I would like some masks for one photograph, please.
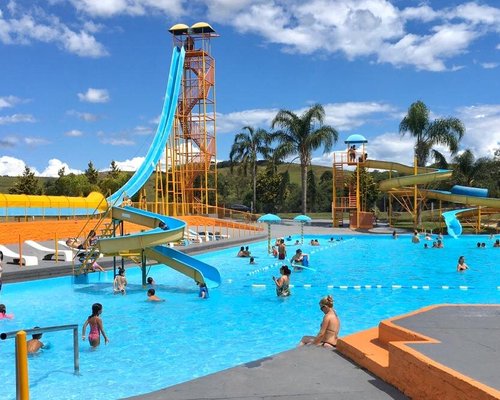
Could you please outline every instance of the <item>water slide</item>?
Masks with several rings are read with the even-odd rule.
[[[131,197],[137,193],[144,185],[154,171],[166,146],[167,140],[171,131],[174,119],[183,73],[183,69],[185,54],[184,48],[174,47],[171,61],[170,70],[162,113],[160,119],[153,141],[147,153],[143,162],[126,184],[116,192],[107,198],[110,205],[119,205],[125,195]]]
[[[142,232],[121,236],[102,238],[97,243],[100,252],[106,255],[120,255],[125,251],[129,253],[144,251],[146,256],[172,268],[196,281],[206,283],[209,288],[220,286],[221,278],[217,269],[201,261],[164,245],[170,242],[174,242],[180,240],[184,237],[185,223],[180,220],[131,207],[112,207],[111,216],[113,220],[129,222],[143,226],[151,229]],[[167,229],[159,227],[161,222],[165,224]]]
[[[372,160],[366,160],[363,165],[367,168],[397,171],[409,175],[388,179],[380,182],[379,186],[382,191],[390,191],[412,186],[416,184],[427,184],[448,179],[452,176],[452,171],[448,170],[424,167],[419,167],[417,171],[417,175],[414,174],[414,167],[392,162]],[[418,189],[425,197],[465,205],[480,207],[487,207],[500,209],[500,199],[487,197],[488,192],[487,189],[468,187],[456,185],[449,191],[422,189]],[[462,227],[457,217],[460,214],[464,214],[472,212],[475,208],[454,210],[443,213],[443,217],[447,226],[448,232],[452,237],[458,237],[462,232]]]

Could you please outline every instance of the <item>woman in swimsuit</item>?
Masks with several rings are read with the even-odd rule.
[[[465,262],[465,258],[464,256],[460,256],[458,260],[457,269],[458,272],[461,272],[466,270],[469,268]]]
[[[92,347],[97,347],[100,343],[100,334],[102,334],[105,340],[105,345],[109,342],[108,338],[105,333],[103,327],[102,319],[99,317],[102,312],[102,305],[99,303],[94,303],[92,306],[92,315],[89,316],[83,325],[82,330],[82,339],[84,342],[86,337],[85,334],[87,325],[90,325],[90,331],[88,337],[89,342]]]
[[[289,284],[290,282],[289,277],[291,273],[291,270],[285,265],[283,265],[280,269],[281,277],[277,279],[273,276],[272,278],[276,285],[276,293],[278,297],[285,297],[290,296],[291,293],[289,288]]]
[[[313,344],[318,346],[329,347],[329,348],[336,347],[338,336],[340,329],[340,321],[333,307],[333,297],[329,295],[320,299],[319,305],[321,310],[324,314],[319,333],[315,336],[304,336],[298,346]]]

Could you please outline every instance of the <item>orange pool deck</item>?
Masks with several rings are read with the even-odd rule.
[[[137,400],[246,399],[285,399],[374,400],[378,399],[473,400],[500,399],[500,363],[499,359],[500,343],[500,305],[437,305],[383,321],[377,327],[341,338],[336,351],[315,347],[305,346],[258,360],[148,394],[132,397]]]

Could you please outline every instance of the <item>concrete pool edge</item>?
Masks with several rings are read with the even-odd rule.
[[[481,307],[497,308],[500,314],[500,305],[492,304],[471,305],[453,304],[440,304],[426,307],[404,315],[397,316],[381,322],[378,327],[356,333],[339,339],[338,348],[339,352],[356,363],[397,388],[410,397],[416,399],[431,399],[435,398],[444,399],[500,399],[500,391],[479,381],[461,373],[411,347],[411,344],[436,344],[441,342],[418,331],[406,328],[397,323],[403,320],[417,316],[426,317],[426,313],[433,310],[457,307],[473,309]],[[484,360],[474,360],[468,359],[469,363],[480,363]],[[464,340],[461,345],[465,346],[471,345]],[[498,330],[494,330],[493,334],[499,335]],[[484,335],[493,333],[485,331]],[[470,325],[475,322],[471,318]],[[460,351],[459,347],[454,351]]]

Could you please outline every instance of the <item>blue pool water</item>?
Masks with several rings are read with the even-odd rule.
[[[429,305],[443,303],[500,303],[500,249],[492,249],[492,241],[486,236],[462,237],[457,240],[445,238],[445,249],[423,249],[423,243],[414,246],[407,235],[397,239],[369,236],[344,237],[343,241],[328,243],[326,237],[314,236],[323,244],[319,247],[301,246],[303,251],[310,254],[310,267],[317,270],[291,274],[292,296],[285,299],[276,298],[271,277],[278,274],[279,264],[266,253],[267,242],[249,245],[258,264],[249,266],[249,259],[236,258],[237,248],[212,252],[198,257],[220,269],[223,282],[220,288],[211,291],[209,301],[197,298],[197,287],[187,278],[163,266],[152,267],[150,273],[157,282],[157,294],[167,302],[157,304],[147,303],[139,268],[127,269],[129,288],[126,296],[111,294],[112,273],[91,274],[87,284],[73,284],[71,277],[4,285],[0,299],[15,316],[15,320],[0,320],[0,332],[33,327],[77,323],[81,325],[89,314],[92,302],[101,302],[104,308],[102,319],[111,343],[91,352],[87,342],[80,342],[80,376],[73,375],[72,332],[45,333],[43,340],[51,342],[51,348],[29,360],[30,386],[31,397],[35,399],[114,399],[148,392],[172,385],[292,348],[304,334],[316,334],[322,317],[318,304],[320,297],[332,293],[342,324],[341,336],[374,326],[381,320]],[[14,340],[0,341],[0,399],[15,399]],[[461,274],[455,271],[459,255],[464,255],[471,270]],[[487,242],[487,249],[476,249],[476,241]],[[297,247],[288,246],[288,259]]]

